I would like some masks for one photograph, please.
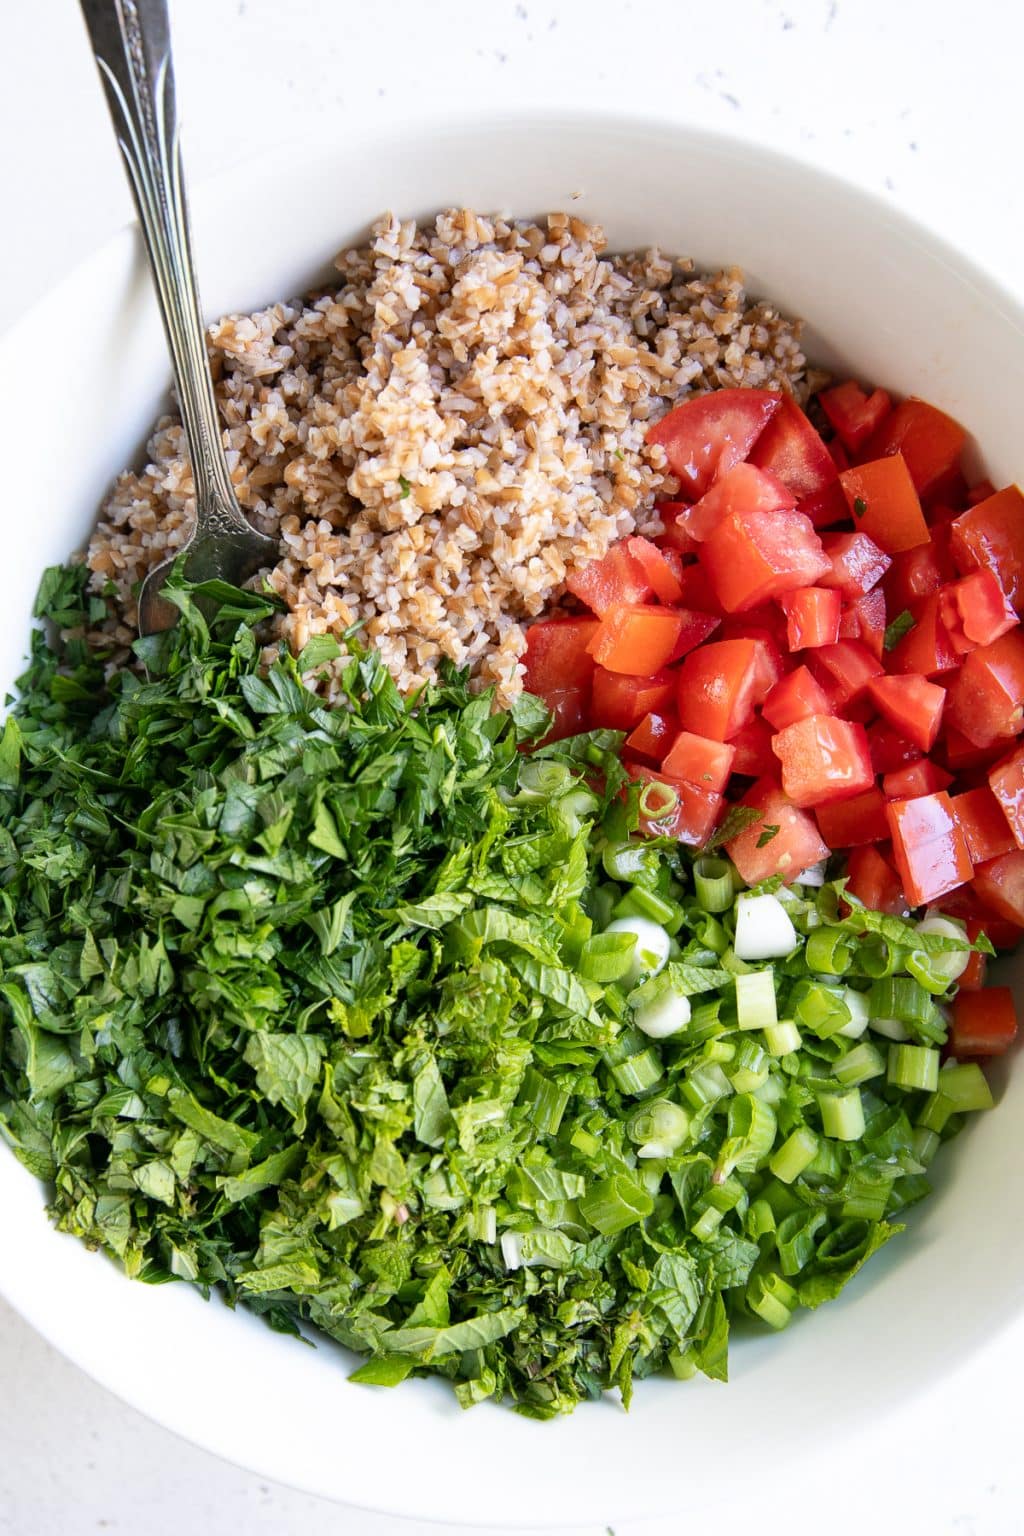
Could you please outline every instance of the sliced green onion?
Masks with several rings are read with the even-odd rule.
[[[642,1005],[634,1011],[634,1025],[648,1037],[658,1039],[666,1038],[685,1030],[691,1018],[691,1006],[689,998],[667,989],[650,1002]]]
[[[842,999],[850,1015],[849,1022],[843,1025],[836,1033],[844,1038],[859,1039],[867,1029],[870,1017],[867,995],[849,986],[843,988]]]
[[[777,1023],[777,1007],[773,970],[769,968],[736,977],[735,982],[738,1025],[740,1029],[765,1029]]]
[[[792,1132],[771,1158],[768,1166],[776,1178],[787,1184],[792,1183],[814,1159],[818,1150],[818,1138],[807,1126],[800,1126]]]
[[[648,884],[653,883],[657,876],[659,861],[657,853],[648,843],[634,840],[607,843],[602,856],[602,863],[605,871],[612,879],[627,883],[641,881]]]
[[[733,1061],[737,1053],[737,1044],[730,1040],[722,1038],[716,1038],[707,1042],[703,1054],[703,1061],[708,1062],[715,1062],[725,1065]]]
[[[825,1211],[809,1211],[801,1209],[782,1219],[777,1227],[776,1240],[783,1275],[791,1276],[799,1274],[814,1254],[816,1233],[828,1222]]]
[[[624,978],[628,985],[635,985],[643,975],[657,975],[663,968],[668,959],[671,945],[670,937],[660,925],[643,916],[632,916],[614,919],[606,928],[605,933],[631,933],[636,941],[630,969]]]
[[[518,797],[525,801],[532,800],[552,800],[561,792],[569,788],[572,781],[572,771],[566,764],[533,757],[524,760],[520,766],[518,780]]]
[[[945,938],[962,941],[963,948],[929,954],[929,960],[934,973],[945,976],[947,983],[958,980],[970,962],[970,948],[965,929],[962,924],[943,916],[929,915],[916,924],[918,933],[929,935],[938,935]]]
[[[903,1042],[910,1039],[910,1035],[906,1026],[900,1020],[884,1018],[870,1018],[870,1029],[890,1040],[897,1042]]]
[[[694,930],[695,937],[701,945],[719,956],[724,955],[729,948],[729,939],[725,929],[714,916],[706,915],[697,924]]]
[[[752,961],[785,957],[797,946],[798,936],[784,904],[775,895],[742,893],[737,899],[734,948],[738,958],[744,961]]]
[[[888,1057],[887,1080],[891,1085],[909,1091],[921,1090],[931,1093],[937,1090],[939,1079],[940,1052],[930,1047],[894,1043],[889,1049]]]
[[[747,1287],[746,1301],[752,1311],[775,1330],[786,1328],[798,1303],[797,1291],[776,1272],[754,1273]]]
[[[874,981],[868,995],[868,1003],[872,1020],[895,1020],[907,1025],[919,1026],[927,1022],[934,1014],[935,1008],[930,995],[918,981],[908,976],[891,976]]]
[[[922,1128],[940,1135],[953,1112],[953,1105],[940,1089],[929,1095],[918,1117],[918,1125]],[[939,1076],[940,1085],[943,1074],[940,1071]]]
[[[526,1106],[526,1116],[542,1133],[554,1135],[558,1130],[570,1099],[571,1094],[529,1066],[524,1074],[518,1102]]]
[[[772,1056],[777,1057],[788,1055],[798,1050],[802,1042],[799,1030],[795,1022],[790,1019],[784,1019],[772,1024],[767,1025],[764,1030],[766,1048]]]
[[[770,1068],[769,1058],[763,1047],[751,1036],[745,1036],[738,1041],[733,1059],[727,1073],[736,1093],[749,1093],[761,1087],[767,1078]]]
[[[763,1198],[759,1198],[750,1205],[746,1219],[746,1229],[752,1240],[757,1241],[762,1237],[774,1233],[776,1226],[775,1214],[769,1202]]]
[[[857,965],[860,972],[869,977],[878,979],[890,976],[901,968],[905,951],[898,946],[891,945],[879,935],[867,935],[860,941],[857,951]]]
[[[886,1071],[886,1064],[881,1052],[869,1041],[863,1041],[840,1058],[833,1065],[832,1072],[836,1079],[845,1086],[852,1087],[881,1075]]]
[[[851,1022],[851,1013],[845,1002],[845,989],[805,980],[794,986],[790,999],[797,1021],[822,1039],[830,1038]]]
[[[980,1066],[975,1062],[945,1065],[939,1073],[938,1092],[949,1101],[955,1112],[973,1112],[993,1108],[993,1098],[989,1084]]]
[[[712,1238],[723,1220],[724,1212],[712,1206],[708,1206],[701,1214],[691,1227],[692,1234],[702,1242],[707,1242]]]
[[[742,1213],[746,1210],[747,1196],[745,1185],[738,1179],[728,1175],[722,1180],[709,1186],[706,1196],[708,1203],[724,1214],[735,1209]]]
[[[664,927],[677,918],[681,927],[682,915],[679,908],[656,893],[639,886],[631,886],[617,903],[613,910],[613,918],[632,917],[645,917]]]
[[[616,1084],[622,1093],[635,1096],[645,1092],[661,1081],[664,1074],[660,1059],[651,1049],[645,1049],[612,1066],[611,1073]]]
[[[912,1143],[914,1152],[918,1162],[924,1167],[928,1166],[932,1161],[941,1143],[940,1137],[937,1133],[922,1126],[918,1126],[913,1130]]]
[[[910,974],[930,995],[939,995],[945,992],[950,984],[950,977],[935,963],[945,957],[940,954],[930,954],[921,950],[909,952],[906,957],[906,969]]]
[[[853,959],[853,950],[844,931],[833,927],[824,926],[809,934],[805,950],[805,957],[808,968],[814,972],[832,975],[843,975],[849,969]]]
[[[609,882],[603,882],[593,888],[587,900],[587,908],[596,929],[603,930],[612,919],[613,910],[620,896],[619,888]]]
[[[575,838],[581,829],[582,823],[596,815],[600,808],[600,803],[597,797],[583,786],[579,785],[559,796],[553,803],[553,810],[561,821],[570,837]]]
[[[687,1029],[687,1041],[696,1044],[702,1043],[720,1033],[723,1027],[720,1019],[721,1003],[719,999],[710,1002],[702,1003],[695,1006],[691,1003],[692,1009],[690,1023]]]
[[[781,1073],[770,1073],[762,1085],[751,1091],[764,1102],[770,1105],[776,1105],[785,1097],[787,1089],[785,1080]]]
[[[601,1151],[601,1144],[598,1138],[581,1126],[577,1126],[570,1138],[570,1144],[585,1157],[593,1158]]]
[[[717,914],[729,910],[732,905],[734,893],[733,867],[724,860],[706,856],[697,860],[693,867],[694,883],[697,900],[704,912]]]
[[[497,1241],[497,1214],[494,1206],[486,1205],[476,1208],[469,1216],[467,1222],[467,1234],[471,1240],[479,1241],[492,1245]]]
[[[639,809],[644,817],[654,822],[668,818],[679,806],[679,793],[673,786],[657,780],[651,780],[644,785],[639,794]]]
[[[653,1210],[653,1199],[641,1185],[625,1174],[615,1174],[592,1185],[579,1200],[579,1211],[584,1220],[606,1236],[614,1235],[651,1214]]]
[[[632,1141],[641,1145],[639,1156],[670,1156],[686,1139],[689,1132],[691,1116],[681,1105],[665,1099],[657,1099],[646,1103],[632,1115],[628,1125],[628,1133]],[[664,1151],[660,1153],[644,1149],[655,1146],[664,1147]]]
[[[718,1183],[735,1169],[744,1172],[754,1172],[765,1162],[774,1142],[777,1128],[776,1116],[770,1105],[750,1094],[739,1094],[731,1100],[728,1108],[727,1135],[720,1149],[712,1178]]]
[[[605,933],[594,934],[584,942],[578,965],[582,978],[602,984],[622,980],[631,969],[636,942],[633,935],[625,932]]]
[[[865,1129],[865,1119],[862,1101],[859,1089],[855,1087],[842,1094],[823,1093],[817,1097],[825,1136],[838,1141],[857,1141],[863,1136]]]
[[[710,1063],[705,1065],[691,1069],[682,1080],[681,1089],[684,1096],[694,1109],[700,1109],[706,1104],[713,1103],[732,1094],[732,1087],[720,1066],[716,1063]]]
[[[848,1181],[846,1197],[841,1212],[843,1220],[855,1220],[878,1221],[884,1217],[891,1195],[895,1170],[860,1168],[852,1172]]]

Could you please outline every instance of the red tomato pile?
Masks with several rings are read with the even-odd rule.
[[[626,731],[624,761],[636,779],[668,784],[677,794],[671,815],[647,825],[696,848],[706,843],[732,802],[758,809],[762,818],[726,843],[727,851],[748,884],[779,874],[791,879],[835,850],[846,852],[849,889],[871,908],[900,913],[924,904],[966,920],[972,936],[983,929],[997,946],[1014,945],[1024,932],[1024,744],[1014,745],[1024,725],[1024,496],[1016,487],[968,486],[960,461],[966,433],[951,417],[915,397],[894,406],[883,389],[869,394],[851,381],[825,391],[818,400],[832,432],[822,436],[791,398],[769,391],[726,389],[686,402],[649,429],[681,485],[681,499],[657,507],[665,531],[655,539],[629,537],[571,577],[567,587],[588,612],[537,621],[527,634],[526,685],[553,708],[556,736],[603,726]],[[984,964],[975,956],[962,987],[980,987]]]

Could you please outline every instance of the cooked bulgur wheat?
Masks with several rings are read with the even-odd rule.
[[[782,387],[804,401],[810,387],[796,323],[746,296],[738,270],[704,276],[656,251],[603,258],[603,230],[561,212],[539,225],[445,211],[427,228],[386,215],[373,227],[371,242],[338,255],[339,286],[212,325],[209,342],[231,473],[241,504],[261,529],[281,539],[281,557],[268,579],[289,606],[279,630],[297,652],[313,634],[340,634],[359,619],[405,692],[432,676],[444,656],[496,685],[504,704],[522,688],[524,624],[560,597],[567,573],[636,528],[657,530],[653,501],[676,488],[659,451],[644,448],[645,427],[686,396],[727,385]],[[123,648],[133,639],[135,582],[183,542],[193,515],[193,482],[178,418],[168,414],[157,423],[144,471],[118,477],[86,554],[96,591],[116,591],[104,639]],[[316,684],[330,698],[333,679],[329,668]]]

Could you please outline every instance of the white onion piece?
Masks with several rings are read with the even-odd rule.
[[[970,950],[956,950],[928,954],[928,963],[931,969],[951,982],[959,979],[967,967],[970,959]],[[917,931],[924,934],[939,935],[947,938],[966,939],[965,929],[959,924],[939,914],[927,916],[916,924]]]
[[[662,970],[669,957],[671,941],[667,932],[658,924],[641,915],[614,919],[604,931],[610,933],[628,933],[633,935],[636,941],[633,957],[629,971],[624,978],[624,984],[628,987],[635,986],[642,976],[654,976]]]
[[[659,1039],[666,1038],[684,1029],[691,1019],[691,1004],[687,997],[668,991],[654,1001],[637,1009],[634,1014],[634,1025],[649,1038]]]
[[[796,883],[808,886],[821,887],[825,882],[825,860],[817,864],[810,866],[796,877]]]
[[[869,1022],[872,1031],[896,1042],[905,1042],[911,1038],[903,1022],[893,1019],[883,1019],[871,1018]]]
[[[737,899],[734,950],[738,959],[745,961],[778,958],[789,954],[797,944],[796,930],[782,903],[774,894],[751,895],[742,893]]]
[[[851,988],[844,988],[843,999],[851,1014],[850,1021],[838,1031],[838,1035],[853,1039],[860,1038],[868,1027],[870,1015],[866,995]]]

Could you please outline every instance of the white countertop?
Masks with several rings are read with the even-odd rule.
[[[372,0],[176,0],[176,57],[190,175],[195,181],[285,139],[300,143],[323,120],[362,112],[387,116],[398,99],[478,101],[654,107],[790,151],[873,189],[947,236],[1024,298],[1024,183],[1015,166],[1024,124],[1019,62],[1024,48],[1024,11],[1000,0],[816,0],[601,0]],[[169,1536],[237,1530],[304,1536],[311,1528],[360,1536],[441,1536],[442,1526],[393,1521],[310,1498],[235,1469],[161,1431],[88,1380],[0,1302],[0,1531],[15,1536],[79,1536],[105,1529]],[[128,219],[129,201],[82,29],[72,0],[35,0],[0,13],[0,55],[6,64],[0,128],[7,151],[0,172],[6,238],[0,247],[0,327]],[[1017,1443],[1024,1321],[911,1411],[931,1429],[932,1457],[902,1466],[897,1423],[888,1465],[850,1467],[851,1483],[828,1499],[755,1514],[762,1536],[827,1529],[831,1536],[902,1528],[945,1536],[1018,1536],[1024,1504],[1024,1464]],[[681,1490],[679,1523],[616,1525],[616,1536],[684,1530],[686,1490]]]

